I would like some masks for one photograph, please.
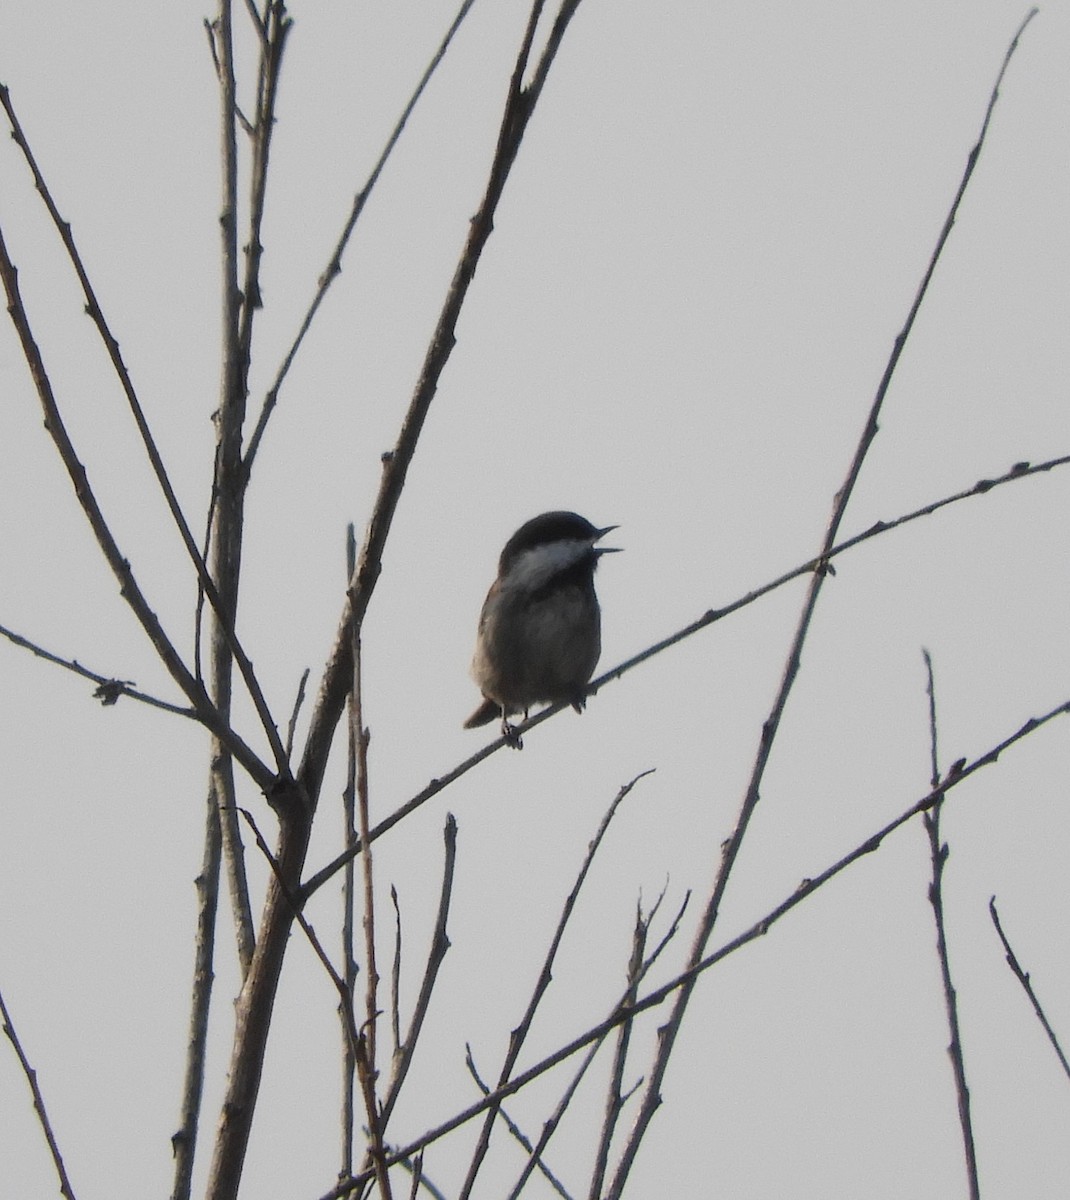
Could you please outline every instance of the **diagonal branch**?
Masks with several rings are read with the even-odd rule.
[[[74,487],[75,493],[107,562],[119,582],[121,594],[134,613],[167,671],[191,704],[201,722],[216,735],[262,789],[270,789],[274,774],[239,737],[212,703],[200,683],[188,669],[138,585],[129,562],[122,553],[100,508],[84,467],[78,458],[59,410],[41,354],[30,327],[18,283],[18,275],[0,230],[0,277],[3,281],[9,312],[22,346],[22,350],[43,410],[46,427],[55,444]]]
[[[251,471],[269,420],[277,404],[280,391],[303,341],[331,285],[341,272],[342,258],[359,219],[373,190],[413,111],[474,1],[464,0],[444,38],[409,99],[368,178],[354,199],[352,208],[326,268],[319,278],[315,295],[267,393],[244,457],[244,468],[247,476]]]
[[[497,1085],[499,1090],[508,1081],[533,1022],[538,1007],[551,981],[553,964],[580,892],[596,854],[619,806],[641,779],[653,773],[649,768],[621,787],[608,808],[589,846],[572,888],[567,897],[526,1010],[519,1023],[511,1032],[508,1047]],[[497,1112],[497,1106],[491,1105],[488,1109],[464,1184],[459,1194],[459,1200],[467,1200],[486,1155]]]
[[[804,879],[793,892],[745,930],[631,1005],[617,1005],[610,1015],[489,1094],[391,1154],[387,1165],[405,1160],[517,1092],[553,1068],[643,1012],[654,1009],[729,956],[767,934],[779,920],[859,860],[878,850],[887,836],[928,810],[942,797],[982,769],[997,762],[1004,752],[1061,716],[1070,716],[1070,698],[1054,708],[1029,720],[976,759],[956,762],[935,790],[929,792],[819,874]],[[370,1179],[368,1172],[343,1181],[323,1195],[320,1200],[341,1200]]]
[[[968,498],[987,493],[1002,485],[1070,464],[1070,456],[1063,456],[1037,464],[1017,463],[1001,476],[980,480],[972,486],[893,519],[879,521],[864,531],[836,544],[831,550],[805,562],[720,608],[709,610],[695,621],[611,668],[593,681],[589,688],[591,694],[658,654],[742,609],[796,579],[829,566],[832,560],[860,544]],[[373,841],[506,744],[502,737],[491,742],[449,771],[431,781],[425,788],[381,821],[369,834]],[[303,902],[361,852],[358,842],[342,852],[308,879],[301,889]],[[525,734],[569,705],[555,705],[543,710],[516,727]]]
[[[97,329],[128,404],[154,474],[182,541],[198,575],[199,583],[221,622],[230,650],[235,657],[268,737],[272,741],[273,724],[250,661],[239,643],[231,616],[224,611],[223,603],[183,513],[121,354],[119,344],[108,325],[74,240],[70,224],[60,214],[15,112],[8,89],[0,84],[0,100],[11,126],[13,139],[20,148],[33,176],[35,185],[58,232],[80,283],[86,303],[86,311]],[[273,741],[272,746],[280,771],[285,763]]]
[[[991,918],[1004,949],[1007,963],[1022,986],[1053,1048],[1064,1071],[1070,1079],[1070,1064],[1046,1015],[1038,999],[1032,986],[1029,973],[1023,969],[1003,930],[996,907],[995,896],[990,899],[989,908]]]
[[[843,484],[835,498],[820,557],[822,565],[813,575],[786,662],[781,684],[772,708],[763,725],[754,766],[733,831],[722,847],[721,862],[691,952],[691,964],[701,961],[714,928],[728,881],[760,796],[760,790],[779,727],[799,669],[802,651],[827,573],[827,556],[835,545],[838,531],[864,462],[878,430],[878,423],[884,400],[954,222],[983,146],[1003,76],[1021,34],[1036,10],[1032,11],[1018,30],[1005,57],[990,98],[977,143],[969,155],[964,172],[902,330],[897,336]],[[694,980],[680,988],[668,1021],[660,1028],[653,1067],[638,1112],[607,1195],[607,1200],[620,1200],[638,1148],[661,1101],[661,1085],[694,988]]]
[[[36,1072],[31,1065],[20,1042],[2,995],[0,993],[0,1020],[3,1032],[11,1043],[13,1047],[32,1094],[34,1107],[59,1179],[60,1193],[67,1200],[76,1200],[44,1103],[37,1080]]]
[[[393,450],[384,456],[382,479],[332,651],[324,673],[299,773],[299,781],[308,795],[317,795],[336,726],[340,719],[352,671],[350,625],[361,626],[381,570],[383,552],[426,416],[456,340],[455,328],[480,258],[492,231],[494,215],[541,90],[568,23],[580,0],[565,0],[529,87],[522,86],[535,26],[543,3],[535,1],[507,94],[496,150],[482,201],[470,223],[468,236],[428,347],[413,396]]]

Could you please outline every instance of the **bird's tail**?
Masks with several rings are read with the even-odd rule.
[[[481,704],[466,720],[463,727],[469,729],[485,725],[501,717],[501,706],[494,701],[485,698]]]

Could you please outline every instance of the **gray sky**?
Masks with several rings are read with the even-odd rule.
[[[479,607],[504,539],[530,515],[561,506],[621,527],[599,574],[606,668],[812,556],[978,132],[1000,62],[1026,8],[1010,3],[645,4],[583,0],[513,172],[412,468],[365,631],[374,820],[483,744],[459,726],[477,699],[466,671]],[[805,592],[802,580],[747,608],[605,688],[581,719],[566,712],[423,808],[375,847],[382,907],[396,882],[406,922],[402,1009],[412,1005],[438,893],[445,812],[460,823],[450,954],[393,1138],[412,1138],[477,1096],[464,1068],[464,1041],[493,1076],[589,839],[621,782],[655,766],[618,813],[581,900],[525,1063],[604,1016],[622,982],[635,906],[667,889],[658,936],[690,887],[696,898],[656,981],[681,963],[738,808]],[[75,678],[1,644],[0,985],[36,1069],[79,1197],[167,1195],[186,1029],[207,743],[198,728],[128,702],[102,710]],[[630,1187],[634,1196],[942,1198],[965,1193],[920,824],[911,823],[700,984]],[[942,765],[976,756],[1068,696],[1066,468],[996,490],[849,552],[826,587],[715,942],[739,932],[929,789],[924,645],[935,660]],[[333,639],[343,594],[345,523],[363,526],[484,179],[525,6],[478,2],[384,175],[273,416],[251,486],[240,632],[282,723],[306,665],[315,680]],[[39,1],[0,13],[0,74],[80,247],[194,528],[204,521],[218,381],[217,124],[214,79],[197,5]],[[844,526],[847,535],[1009,469],[1070,452],[1066,403],[1070,286],[1070,11],[1051,3],[1033,21],[1009,70],[982,158],[900,366]],[[954,792],[947,806],[946,900],[985,1200],[1066,1195],[1070,1090],[1006,966],[986,912],[991,895],[1057,1029],[1069,1040],[1067,729],[1056,721]],[[251,409],[257,411],[360,186],[452,14],[453,1],[357,5],[294,3],[276,137]],[[62,409],[118,538],[159,615],[183,649],[191,647],[193,578],[20,154],[0,138],[0,218]],[[103,565],[46,434],[9,322],[0,327],[5,466],[0,473],[0,623],[100,671],[176,700]],[[330,982],[297,936],[291,945],[246,1176],[247,1194],[311,1199],[331,1187],[337,1168],[338,1027]],[[0,1177],[11,1196],[50,1196],[55,1184],[13,1054],[0,1054]],[[222,929],[200,1176],[204,1173],[229,1051],[234,954]],[[547,1158],[576,1194],[584,1194],[604,1063]],[[456,1190],[470,1134],[431,1150],[425,1167],[448,1193]],[[499,1132],[481,1194],[505,1196],[523,1161]],[[569,1076],[560,1074],[511,1108],[533,1136]],[[316,868],[338,848],[337,769],[308,861]],[[338,891],[325,888],[308,915],[335,951]],[[658,1014],[639,1026],[630,1079],[647,1071]],[[249,785],[241,795],[269,831],[270,811]]]

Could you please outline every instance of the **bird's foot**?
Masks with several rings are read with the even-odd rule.
[[[503,717],[501,728],[501,734],[507,745],[516,750],[523,750],[523,743],[520,735],[516,728],[509,723],[507,719]]]

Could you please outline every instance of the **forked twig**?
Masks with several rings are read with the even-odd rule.
[[[0,994],[0,1017],[3,1031],[13,1047],[32,1094],[33,1106],[46,1141],[58,1176],[61,1195],[68,1200],[76,1200],[75,1194],[68,1178],[63,1160],[48,1116],[37,1080],[36,1072],[31,1065],[19,1039],[1,992]]]
[[[978,1171],[971,1116],[969,1091],[967,1083],[958,1015],[957,998],[951,974],[943,906],[942,878],[949,852],[948,845],[941,840],[940,820],[944,801],[941,795],[929,810],[922,814],[930,846],[932,866],[932,876],[928,894],[934,917],[938,953],[950,1039],[948,1049],[955,1081],[958,1110],[966,1163],[970,1200],[979,1200],[980,1195]],[[941,778],[938,751],[936,702],[932,660],[928,650],[923,650],[926,672],[929,709],[931,787],[939,790]]]
[[[203,589],[216,613],[276,756],[276,765],[282,770],[281,748],[270,713],[249,659],[238,641],[230,611],[226,608],[198,548],[174,490],[121,354],[120,347],[106,320],[73,237],[70,224],[61,217],[13,107],[8,89],[0,84],[0,101],[7,115],[14,140],[21,150],[34,178],[35,185],[56,228],[79,281],[86,301],[86,312],[93,322],[106,349],[115,374],[126,399],[155,477]],[[93,520],[75,480],[77,495],[92,525]],[[62,455],[64,450],[56,441]]]
[[[497,1084],[499,1090],[509,1079],[543,996],[551,981],[553,964],[581,889],[587,877],[595,855],[620,805],[641,779],[653,773],[653,769],[647,769],[621,787],[611,803],[590,843],[572,888],[567,897],[526,1010],[517,1026],[511,1032],[508,1046]],[[488,1148],[496,1114],[496,1106],[491,1105],[488,1109],[459,1199],[464,1200],[469,1196]]]
[[[0,272],[7,298],[8,311],[14,325],[44,413],[45,423],[70,477],[77,497],[106,561],[119,582],[121,593],[137,618],[162,663],[195,710],[200,721],[216,735],[262,789],[269,790],[276,774],[267,767],[230,726],[212,703],[201,684],[186,666],[138,584],[128,560],[122,553],[97,501],[84,467],[78,458],[62,417],[38,346],[31,330],[19,287],[17,273],[0,230]]]
[[[507,1200],[517,1200],[536,1166],[541,1164],[542,1156],[550,1139],[560,1124],[566,1110],[607,1036],[608,1032],[591,1044],[550,1117],[545,1121],[538,1141],[530,1150],[528,1160]],[[645,928],[639,947],[633,937],[633,952],[630,958],[627,988],[617,1007],[627,1010],[634,1002],[639,983],[664,948],[675,935],[690,897],[688,893],[674,921],[652,954],[644,960]],[[631,1015],[617,1027],[619,1036],[614,1071],[619,1063],[622,1071],[633,1021]],[[664,896],[663,890],[646,922],[648,927]],[[618,1094],[617,1103],[622,1106],[625,1098]]]
[[[623,1078],[633,1023],[630,1019],[620,1025],[617,1032],[617,1042],[606,1097],[603,1121],[587,1200],[598,1200],[603,1184],[613,1137],[623,1104]],[[641,905],[637,905],[632,951],[627,970],[628,989],[625,996],[625,1004],[630,1007],[635,1001],[649,926],[649,918],[644,918]]]

